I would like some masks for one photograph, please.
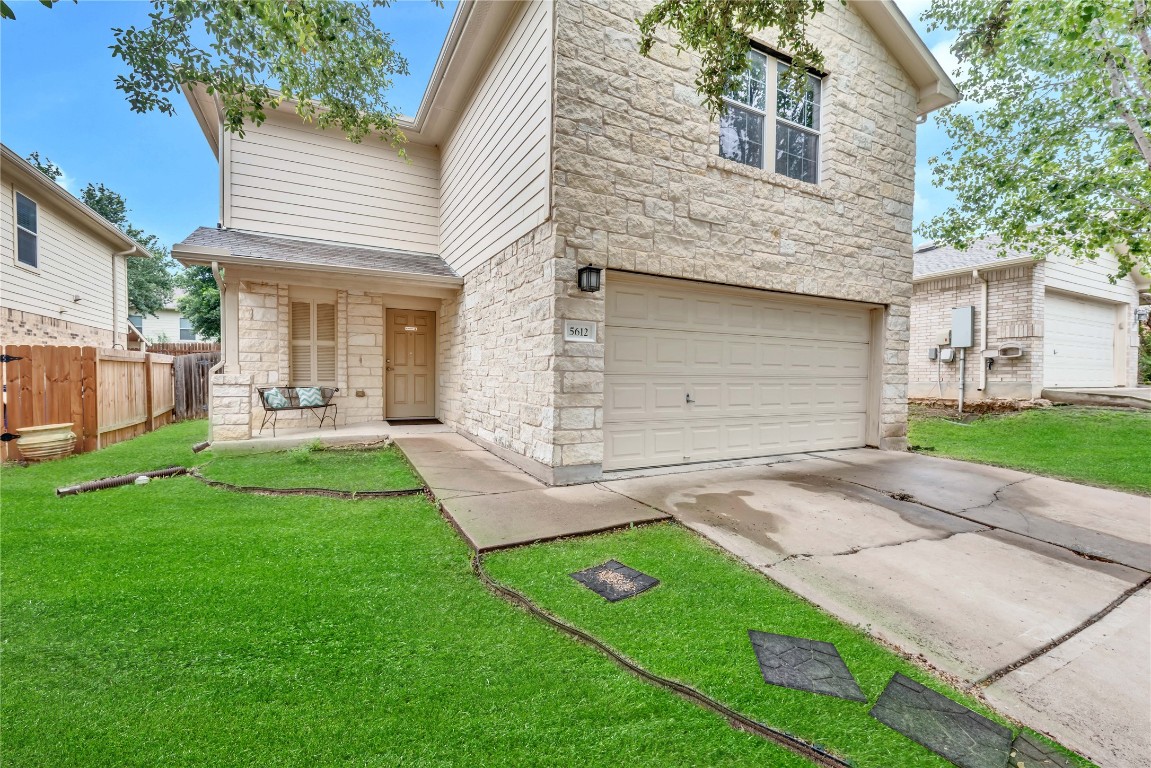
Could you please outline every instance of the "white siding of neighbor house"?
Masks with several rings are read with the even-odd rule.
[[[1115,255],[1104,253],[1091,260],[1075,261],[1065,255],[1056,255],[1047,257],[1045,271],[1047,288],[1073,293],[1109,301],[1137,304],[1138,296],[1133,280],[1128,276],[1112,284],[1108,278],[1118,270],[1118,263]]]
[[[17,310],[103,330],[111,330],[113,321],[112,254],[118,250],[71,220],[64,210],[53,205],[46,195],[22,188],[6,178],[0,186],[0,307]],[[17,265],[15,249],[15,193],[16,189],[37,203],[38,231],[38,270],[34,271]],[[119,258],[116,272],[116,317],[125,318],[127,285],[125,259]],[[80,301],[73,300],[78,293]]]
[[[462,276],[548,219],[551,109],[550,90],[552,59],[552,8],[550,2],[529,2],[512,17],[503,38],[445,146],[442,159],[440,215],[441,225],[441,256]]]
[[[179,311],[174,309],[160,309],[155,317],[148,315],[144,316],[142,322],[143,326],[142,331],[149,343],[157,343],[163,335],[170,342],[180,342],[180,323],[181,315]]]
[[[348,141],[338,129],[322,130],[291,115],[273,112],[262,126],[246,126],[244,137],[225,135],[224,226],[264,233],[423,253],[437,253],[439,244],[439,153],[436,148],[413,144],[406,145],[407,161],[395,149],[371,135],[358,144]]]

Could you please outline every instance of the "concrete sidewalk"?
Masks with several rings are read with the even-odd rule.
[[[924,456],[860,449],[790,457],[778,464],[613,481],[602,485],[669,513],[781,583],[834,614],[980,688],[991,704],[1105,766],[1144,766],[1151,743],[1151,499],[991,467]]]
[[[396,442],[425,481],[446,513],[474,549],[482,552],[567,536],[580,535],[669,518],[668,514],[611,491],[591,485],[548,487],[526,473],[457,434],[396,437]]]

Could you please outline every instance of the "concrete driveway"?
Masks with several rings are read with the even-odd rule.
[[[610,481],[602,486],[668,513],[804,597],[969,684],[977,686],[992,705],[1106,766],[1145,766],[1151,744],[1151,499],[1053,480],[1014,471],[918,455],[861,449],[792,456],[773,464]]]

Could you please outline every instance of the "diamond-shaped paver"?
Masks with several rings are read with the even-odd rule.
[[[1012,745],[1008,768],[1075,768],[1074,764],[1055,749],[1036,739],[1025,732],[1021,732]]]
[[[868,699],[862,692],[834,645],[826,642],[749,630],[748,634],[753,647],[764,679],[769,684],[867,703]]]
[[[659,583],[658,579],[631,568],[613,559],[594,567],[571,574],[571,577],[606,599],[613,602],[635,596]]]
[[[893,676],[869,714],[914,741],[949,760],[961,768],[1006,768],[1012,743],[1012,732],[1007,728],[898,673]]]

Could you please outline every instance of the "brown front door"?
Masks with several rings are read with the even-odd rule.
[[[388,309],[386,313],[386,418],[432,418],[436,417],[435,404],[435,311]]]

